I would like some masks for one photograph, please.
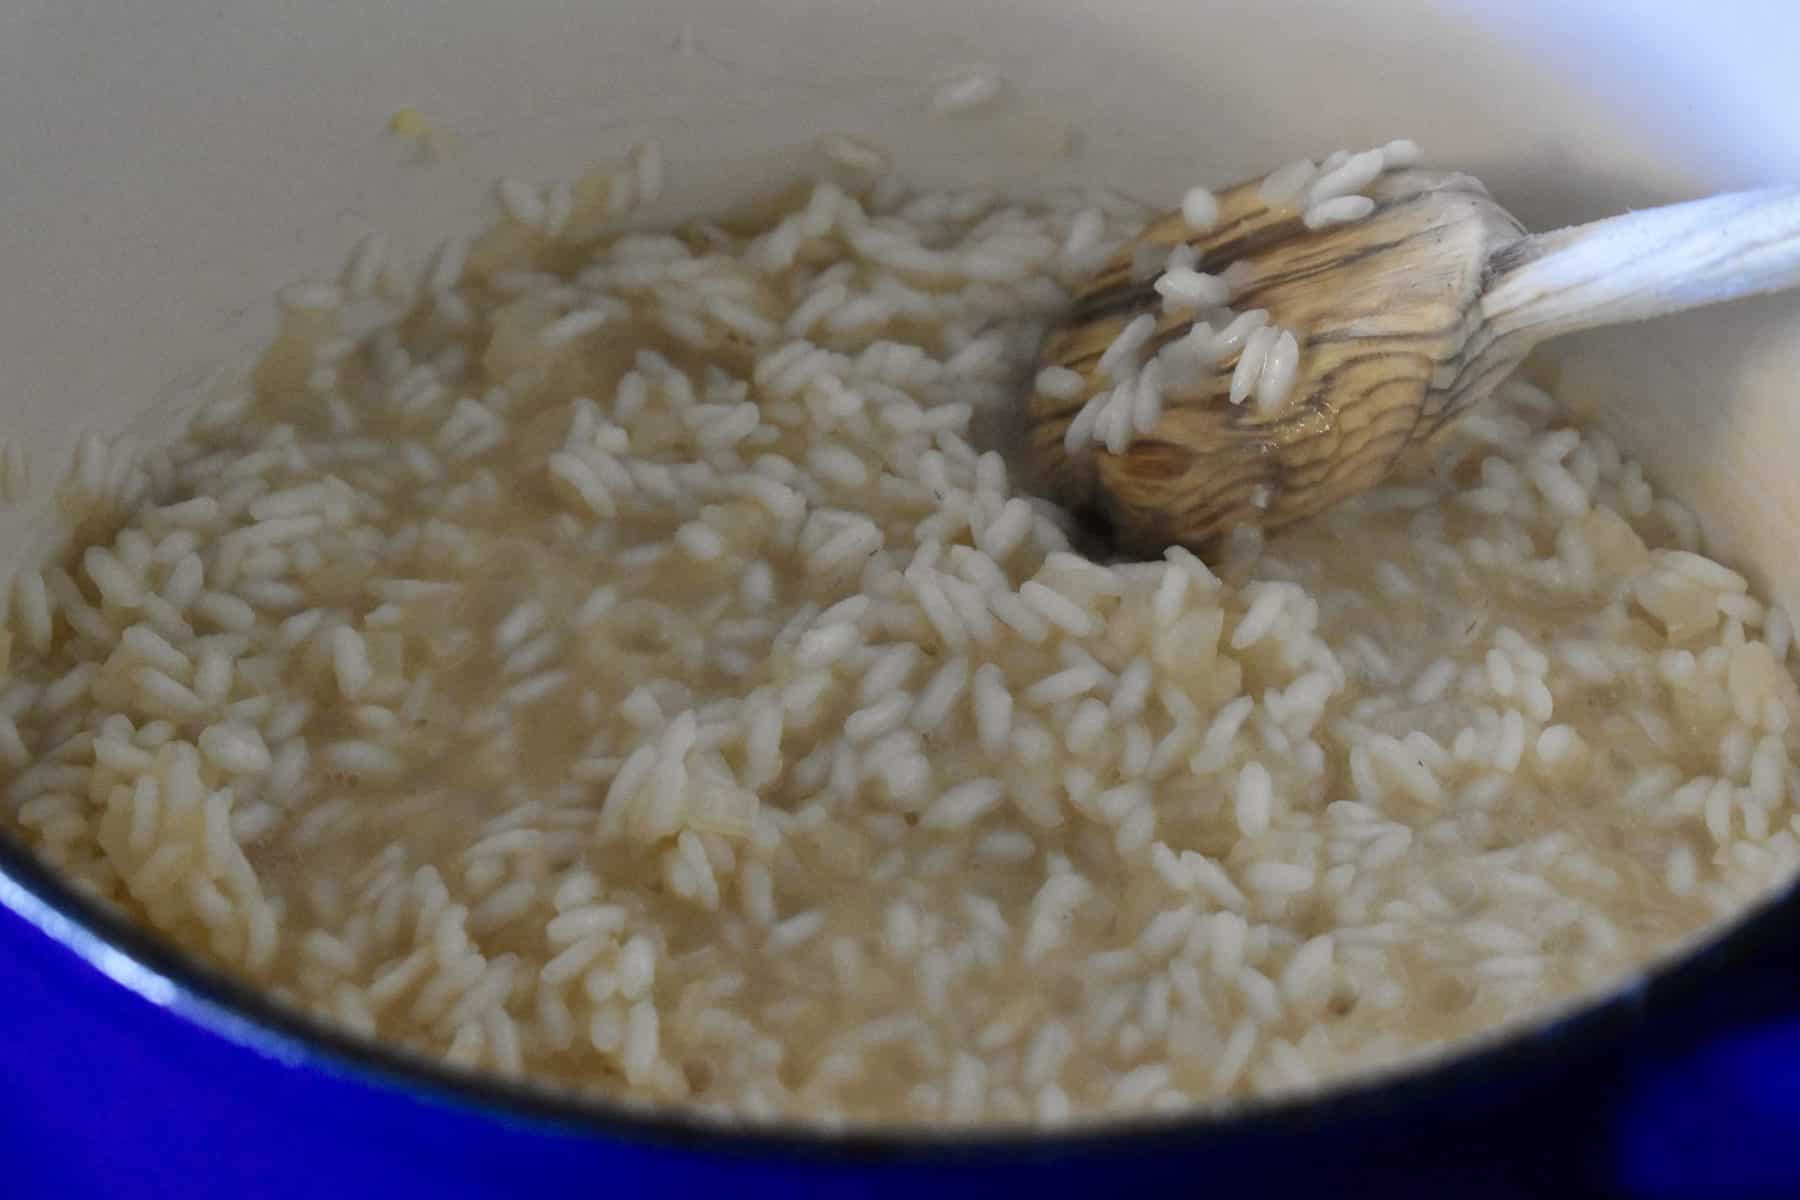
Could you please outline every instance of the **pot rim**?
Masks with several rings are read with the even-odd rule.
[[[1532,1072],[1574,1065],[1706,994],[1728,975],[1741,974],[1758,954],[1800,935],[1800,879],[1774,890],[1725,926],[1606,990],[1522,1025],[1507,1026],[1420,1061],[1350,1078],[1312,1093],[1159,1116],[1079,1123],[1049,1131],[1017,1127],[948,1129],[855,1126],[840,1132],[789,1122],[730,1123],[692,1113],[556,1092],[442,1064],[335,1027],[279,1005],[252,986],[191,958],[152,930],[105,909],[42,864],[6,830],[0,830],[0,904],[137,996],[244,1048],[290,1066],[322,1067],[348,1080],[555,1135],[609,1140],[671,1150],[827,1165],[970,1165],[982,1162],[1041,1161],[1177,1150],[1190,1153],[1230,1143],[1290,1137],[1395,1119],[1455,1095],[1516,1085]]]

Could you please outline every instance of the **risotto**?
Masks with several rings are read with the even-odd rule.
[[[293,1007],[429,1058],[544,1085],[746,1118],[893,1124],[1054,1123],[1299,1091],[1441,1049],[1613,984],[1788,878],[1797,863],[1790,621],[1702,551],[1695,519],[1539,389],[1515,382],[1374,492],[1267,544],[1243,534],[1207,562],[1177,548],[1155,561],[1111,561],[1022,479],[1014,445],[1037,344],[1080,280],[1123,247],[1151,214],[1116,195],[911,191],[866,142],[822,140],[833,177],[760,209],[656,232],[618,231],[663,185],[655,146],[566,184],[501,183],[496,225],[442,247],[408,287],[372,234],[333,281],[284,289],[281,332],[245,387],[209,403],[177,443],[144,451],[89,436],[58,496],[74,530],[60,557],[11,581],[0,683],[0,821],[83,889]],[[1305,331],[1266,332],[1258,353],[1289,374]],[[1216,283],[1171,264],[1168,292],[1217,302]],[[1330,193],[1333,222],[1363,210]],[[1094,436],[1129,440],[1128,415]]]

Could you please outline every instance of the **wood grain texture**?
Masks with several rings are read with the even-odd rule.
[[[1032,453],[1043,479],[1064,504],[1104,518],[1121,550],[1150,554],[1176,542],[1202,551],[1240,522],[1276,530],[1378,483],[1404,448],[1489,392],[1530,348],[1523,338],[1494,337],[1478,309],[1491,256],[1524,232],[1473,177],[1445,172],[1401,171],[1387,173],[1367,190],[1378,206],[1362,221],[1317,231],[1306,230],[1298,208],[1265,204],[1254,180],[1222,192],[1220,220],[1204,235],[1191,235],[1178,213],[1159,220],[1080,292],[1069,321],[1046,340],[1041,361],[1077,370],[1088,384],[1082,396],[1060,402],[1036,393],[1030,403]],[[1063,433],[1088,396],[1111,385],[1096,369],[1099,357],[1130,318],[1148,311],[1159,318],[1148,353],[1187,333],[1196,314],[1166,314],[1149,278],[1133,277],[1137,248],[1154,247],[1159,258],[1182,240],[1195,246],[1200,270],[1215,274],[1235,265],[1232,310],[1268,309],[1271,321],[1295,333],[1301,349],[1298,379],[1286,407],[1271,416],[1227,401],[1236,353],[1217,362],[1188,390],[1167,390],[1161,422],[1117,457],[1094,445],[1065,455]]]

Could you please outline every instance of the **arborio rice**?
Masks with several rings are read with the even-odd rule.
[[[63,558],[12,580],[0,728],[6,819],[49,863],[197,954],[328,1020],[467,1068],[742,1117],[918,1123],[1050,1122],[1287,1092],[1434,1050],[1612,982],[1785,878],[1796,862],[1789,620],[1698,549],[1696,526],[1602,435],[1570,427],[1547,395],[1516,384],[1391,484],[1266,547],[1238,537],[1219,558],[1106,564],[1075,552],[1058,514],[1020,488],[1004,451],[1038,338],[1082,275],[1122,245],[1146,214],[1115,196],[1067,193],[1016,205],[985,191],[911,192],[891,177],[854,192],[823,183],[771,214],[656,233],[595,234],[661,186],[661,156],[642,148],[623,168],[544,188],[509,180],[496,228],[440,249],[409,296],[377,236],[359,243],[339,281],[284,292],[284,330],[245,394],[214,403],[180,444],[148,456],[90,437],[60,498],[82,524]]]

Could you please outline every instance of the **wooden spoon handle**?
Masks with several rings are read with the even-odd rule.
[[[1496,335],[1515,335],[1529,344],[1581,329],[1640,320],[1723,301],[1800,286],[1800,187],[1782,187],[1720,196],[1643,211],[1523,239],[1494,252],[1480,305],[1484,317]]]

